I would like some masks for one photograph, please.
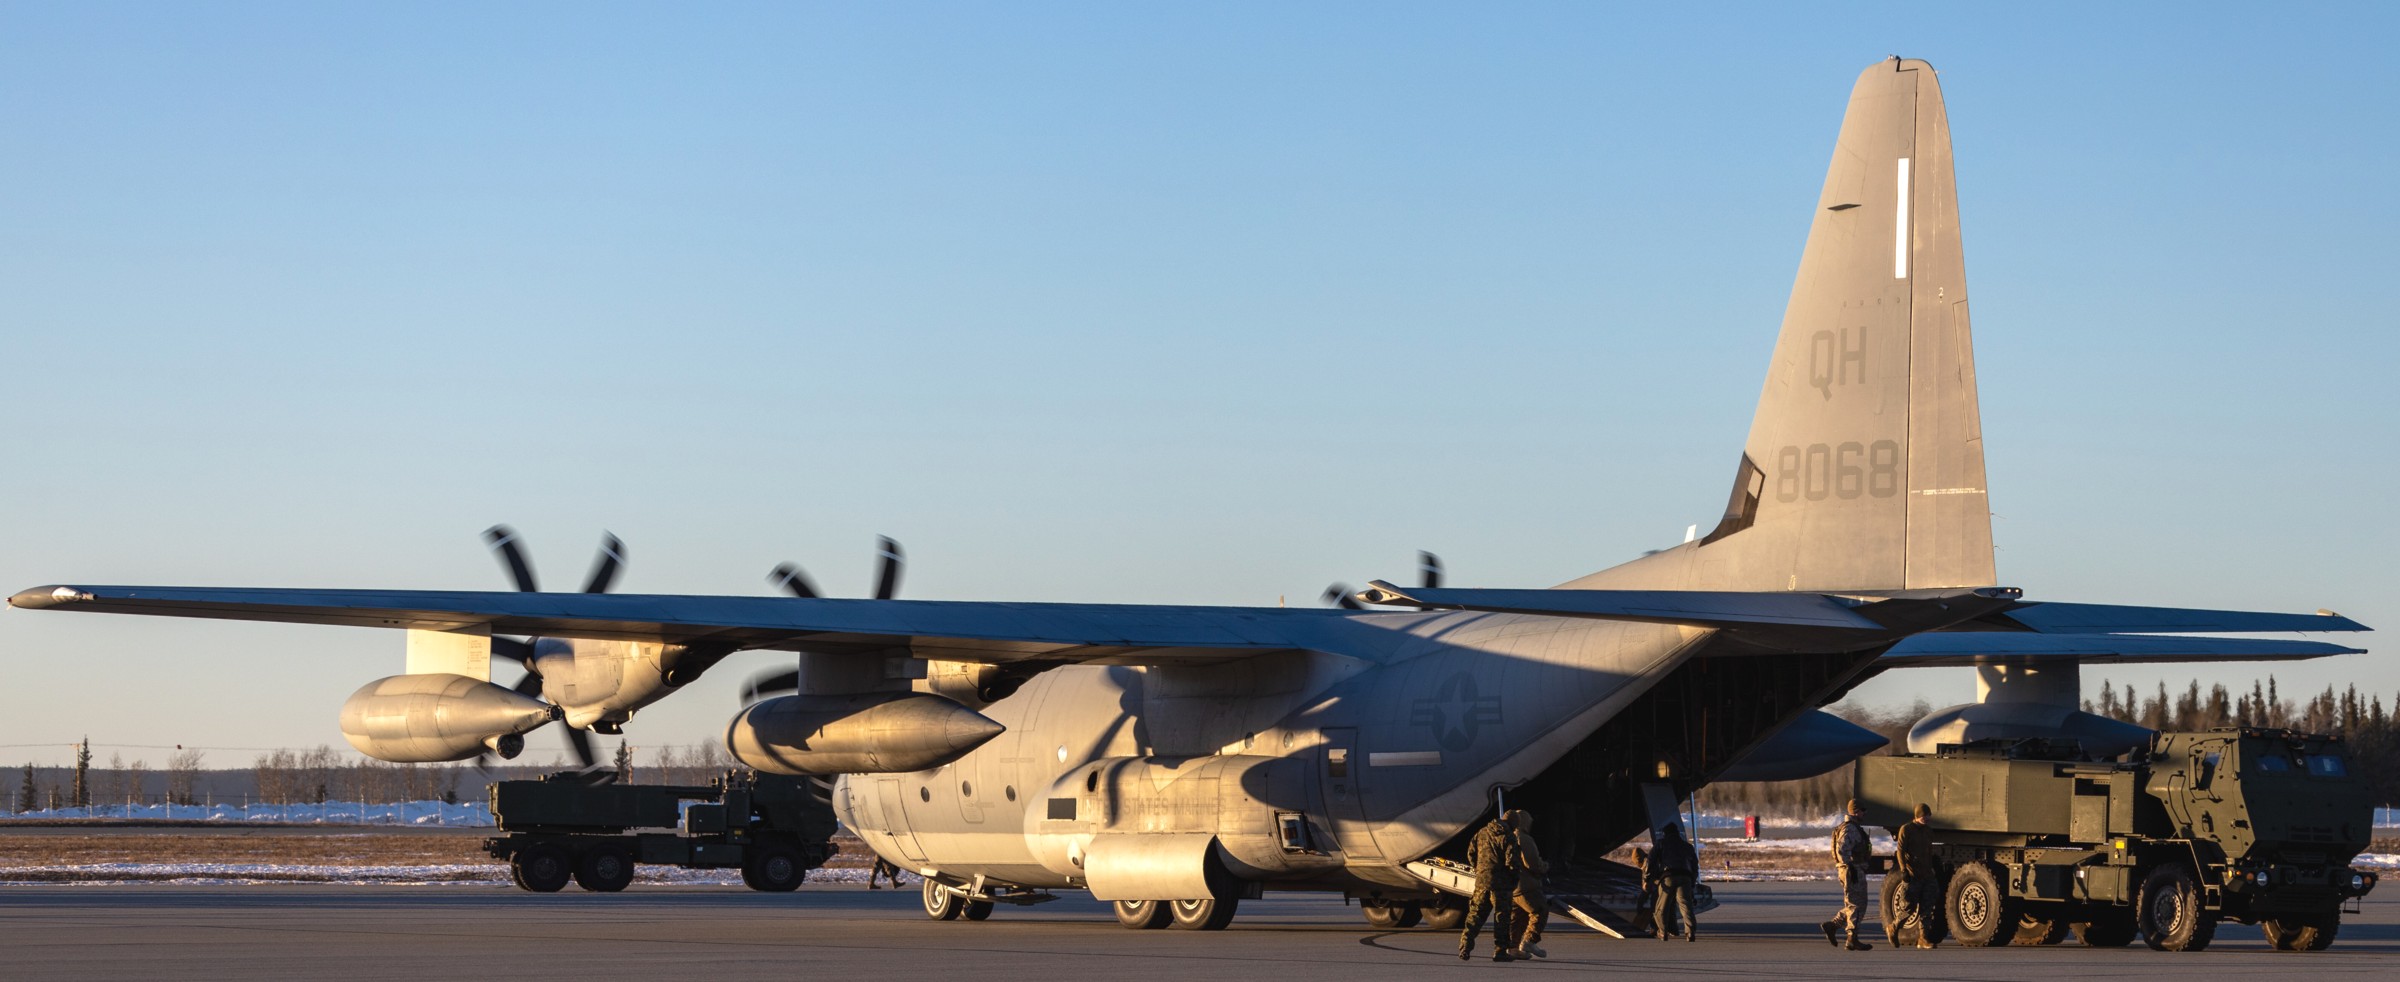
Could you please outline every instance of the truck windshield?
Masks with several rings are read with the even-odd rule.
[[[2340,757],[2328,754],[2318,754],[2308,756],[2308,765],[2310,773],[2315,776],[2326,777],[2345,777],[2347,773],[2345,761]]]

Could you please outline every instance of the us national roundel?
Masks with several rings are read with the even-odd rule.
[[[1414,700],[1409,723],[1424,726],[1444,751],[1461,752],[1473,746],[1483,725],[1501,723],[1500,697],[1479,695],[1478,684],[1470,672],[1460,671],[1444,681],[1435,691],[1432,697]]]

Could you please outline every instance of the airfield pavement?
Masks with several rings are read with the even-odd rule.
[[[769,895],[734,888],[639,885],[623,893],[534,895],[499,886],[172,885],[57,885],[0,887],[0,979],[642,979],[905,979],[946,977],[998,980],[1135,979],[1145,982],[1230,979],[1375,980],[1595,972],[1634,978],[2175,979],[2287,976],[2390,978],[2400,950],[2400,902],[2370,898],[2330,952],[2273,953],[2255,928],[2228,924],[2207,953],[2166,954],[2140,947],[2095,951],[2070,944],[2043,948],[1838,951],[1824,944],[1816,926],[1837,900],[1829,882],[1729,882],[1714,885],[1725,906],[1703,921],[1700,943],[1613,940],[1553,918],[1548,960],[1514,964],[1461,963],[1450,932],[1373,930],[1338,899],[1281,895],[1246,903],[1227,932],[1131,931],[1118,926],[1102,904],[1078,897],[1032,908],[1002,908],[987,922],[931,922],[920,913],[916,890],[871,891],[849,884],[810,884],[797,894]]]

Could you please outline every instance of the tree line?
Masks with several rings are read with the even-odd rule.
[[[2375,693],[2362,695],[2355,686],[2327,688],[2299,700],[2282,693],[2272,675],[2243,690],[2193,680],[2177,692],[2161,681],[2151,693],[2140,693],[2130,684],[2102,683],[2097,697],[2082,700],[2083,711],[2156,730],[2187,731],[2234,725],[2280,728],[2342,737],[2352,760],[2352,772],[2366,782],[2373,800],[2386,806],[2400,801],[2400,695],[2388,708]],[[1704,788],[1696,797],[1704,812],[1810,822],[1824,821],[1838,814],[1852,793],[1851,773],[1847,767],[1820,776],[1794,781],[1721,783]],[[1878,710],[1836,705],[1829,712],[1884,736],[1890,743],[1876,754],[1905,751],[1908,728],[1934,708],[1921,700],[1906,710]]]
[[[534,777],[572,767],[561,758],[537,764],[398,764],[352,757],[325,745],[305,750],[280,749],[258,754],[248,767],[208,769],[204,751],[175,749],[160,768],[113,753],[105,765],[94,767],[92,745],[88,738],[76,743],[71,767],[24,765],[11,803],[16,814],[74,808],[142,804],[197,805],[235,800],[276,805],[365,802],[375,804],[435,800],[451,803],[482,800],[491,781]],[[647,765],[640,763],[638,749],[621,740],[604,768],[613,770],[619,781],[661,784],[705,785],[736,765],[714,740],[694,746],[666,746],[649,750]]]

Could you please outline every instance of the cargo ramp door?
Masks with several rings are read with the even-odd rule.
[[[1554,867],[1543,879],[1551,910],[1606,936],[1622,939],[1650,936],[1646,917],[1637,916],[1642,892],[1639,873],[1634,867],[1604,859]],[[1403,868],[1437,890],[1463,897],[1473,896],[1475,879],[1471,866],[1439,857],[1406,863]],[[1704,913],[1718,907],[1708,884],[1695,884],[1694,914]]]

